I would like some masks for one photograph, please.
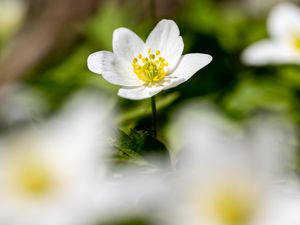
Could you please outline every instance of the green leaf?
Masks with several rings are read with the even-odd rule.
[[[118,163],[127,162],[139,165],[146,166],[161,166],[170,164],[169,154],[167,149],[164,144],[159,141],[151,136],[149,132],[144,131],[140,131],[130,130],[129,134],[127,134],[123,131],[119,130],[116,135],[118,136],[112,144],[112,145],[117,151],[116,158]]]
[[[228,112],[236,117],[250,115],[250,114],[260,110],[267,110],[273,112],[282,112],[286,113],[291,110],[295,102],[292,90],[282,85],[275,79],[264,79],[256,80],[252,78],[247,78],[242,80],[233,92],[227,96],[224,100],[224,104],[225,108]]]
[[[292,88],[296,88],[299,89],[300,87],[300,67],[297,65],[286,65],[279,68],[279,76],[285,84]]]

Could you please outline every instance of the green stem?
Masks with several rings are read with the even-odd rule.
[[[152,117],[152,135],[155,139],[157,135],[157,116],[156,103],[155,96],[152,96],[151,99]],[[153,25],[154,26],[156,22],[157,18],[156,13],[156,0],[149,0],[150,8],[150,17],[152,21]]]
[[[157,132],[157,116],[156,105],[155,96],[152,96],[151,99],[152,116],[152,135],[155,139],[156,138]]]

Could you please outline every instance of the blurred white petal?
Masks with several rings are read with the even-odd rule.
[[[22,0],[1,0],[0,3],[0,28],[1,26],[0,33],[0,39],[9,37],[12,34],[20,27],[25,16],[27,7],[26,2]]]
[[[276,38],[285,39],[292,33],[300,34],[300,30],[299,26],[300,20],[300,10],[296,5],[289,3],[285,2],[287,3],[282,3],[273,8],[268,18],[268,29],[270,34],[272,38]]]
[[[245,49],[242,55],[242,60],[245,64],[252,65],[258,65],[277,64],[292,63],[296,63],[300,64],[300,60],[297,61],[295,55],[290,48],[286,45],[280,42],[279,43],[269,40],[263,40],[249,46],[249,47]]]

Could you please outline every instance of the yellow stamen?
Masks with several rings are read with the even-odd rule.
[[[166,76],[167,75],[166,68],[169,64],[168,63],[164,58],[160,56],[160,52],[158,49],[153,55],[152,53],[150,47],[147,52],[148,52],[148,56],[144,57],[140,54],[139,53],[138,57],[133,59],[132,61],[133,71],[137,76],[139,79],[145,82],[145,85],[152,85],[157,84],[163,80]]]

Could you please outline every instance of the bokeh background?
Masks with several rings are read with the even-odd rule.
[[[88,70],[86,62],[88,55],[96,51],[112,49],[112,31],[121,26],[130,28],[144,39],[153,28],[156,22],[163,18],[175,19],[181,31],[185,45],[184,52],[198,52],[210,54],[214,58],[211,64],[200,71],[188,81],[177,87],[161,93],[157,96],[159,133],[158,138],[167,146],[166,138],[171,114],[181,105],[190,100],[208,101],[215,105],[228,117],[241,123],[259,114],[277,114],[293,122],[296,126],[300,128],[300,67],[295,65],[283,65],[256,67],[244,66],[240,59],[241,52],[250,44],[267,36],[266,19],[269,11],[280,0],[156,0],[153,4],[153,0],[0,0],[0,132],[25,123],[35,124],[51,116],[61,108],[70,95],[82,89],[88,89],[100,93],[106,97],[108,104],[118,111],[112,122],[115,128],[127,132],[131,129],[140,130],[150,130],[151,124],[150,100],[132,101],[120,98],[116,95],[118,88]]]

